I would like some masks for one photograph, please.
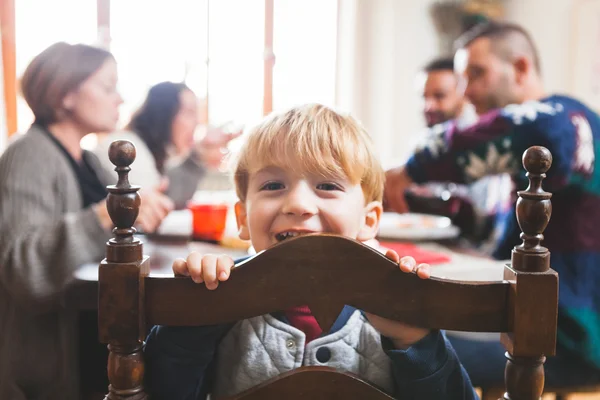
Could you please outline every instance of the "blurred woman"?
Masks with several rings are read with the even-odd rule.
[[[77,316],[75,311],[64,306],[65,293],[76,269],[83,264],[102,260],[112,225],[106,207],[105,178],[97,156],[81,149],[80,141],[87,133],[114,131],[118,118],[118,107],[123,102],[117,90],[117,68],[113,56],[105,50],[79,44],[56,43],[37,55],[27,68],[22,79],[22,92],[35,117],[35,121],[27,132],[9,146],[0,159],[0,328],[0,399],[79,399]],[[147,191],[144,195],[138,224],[148,231],[153,231],[173,206],[163,194]]]
[[[114,167],[108,159],[107,151],[111,142],[118,139],[127,139],[135,144],[137,155],[130,174],[130,181],[137,185],[163,190],[175,202],[176,208],[182,208],[193,195],[207,169],[216,168],[221,164],[228,142],[239,135],[239,132],[230,134],[225,133],[219,128],[209,129],[206,135],[197,143],[194,137],[199,121],[197,96],[183,83],[163,82],[151,87],[143,104],[134,114],[125,131],[113,133],[99,143],[96,152],[105,169],[112,171]]]

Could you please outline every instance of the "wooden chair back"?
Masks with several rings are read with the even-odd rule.
[[[139,188],[128,183],[129,166],[135,158],[135,147],[128,141],[117,141],[110,146],[109,155],[119,175],[118,184],[109,187],[108,210],[115,225],[114,238],[107,243],[106,256],[99,268],[99,333],[101,342],[108,344],[109,399],[145,399],[142,344],[148,327],[156,324],[187,326],[216,324],[236,321],[300,305],[308,305],[325,332],[330,328],[345,304],[374,314],[427,328],[485,332],[502,332],[502,341],[507,350],[505,399],[539,399],[543,391],[545,355],[554,355],[556,339],[558,276],[549,266],[549,251],[540,245],[551,212],[550,195],[542,190],[541,182],[551,163],[551,154],[542,147],[531,148],[524,154],[523,163],[528,172],[530,187],[520,193],[517,211],[523,242],[513,250],[511,266],[506,264],[503,281],[483,282],[467,282],[433,278],[424,281],[413,274],[402,273],[397,265],[378,252],[356,241],[332,235],[305,236],[285,241],[237,265],[228,280],[213,292],[185,277],[156,277],[149,275],[149,263],[133,227],[140,203]],[[241,399],[283,399],[306,398],[387,399],[391,397],[353,375],[322,367],[303,367],[233,397]],[[181,307],[181,304],[194,304],[194,307]]]

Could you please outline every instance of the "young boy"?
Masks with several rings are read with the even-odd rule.
[[[279,313],[257,317],[224,326],[188,327],[154,327],[147,339],[145,351],[147,371],[146,385],[154,398],[185,399],[200,399],[211,393],[218,396],[234,395],[287,371],[305,365],[324,365],[354,373],[395,396],[419,399],[471,399],[476,397],[469,380],[449,344],[439,331],[431,332],[374,316],[346,306],[330,332],[322,332],[307,307],[299,307]],[[250,132],[235,167],[235,184],[239,201],[235,207],[240,237],[250,241],[258,253],[289,237],[318,232],[338,234],[367,243],[376,236],[382,209],[384,174],[367,134],[354,119],[320,105],[306,105],[268,117]],[[234,262],[230,257],[191,253],[186,260],[176,260],[172,267],[176,274],[190,276],[195,282],[205,284],[208,289],[217,289],[219,283],[227,280]],[[422,278],[429,278],[428,265],[417,265],[411,257],[400,259],[395,252],[388,251],[387,256],[399,264],[401,271],[415,273]]]

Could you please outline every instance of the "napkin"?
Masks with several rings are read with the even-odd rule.
[[[411,256],[415,259],[417,263],[427,263],[432,265],[437,264],[449,263],[451,260],[450,256],[445,254],[427,250],[410,243],[380,241],[379,246],[386,249],[390,249],[396,251],[400,257],[407,256]]]
[[[175,210],[170,212],[164,219],[158,228],[156,233],[157,235],[190,237],[192,234],[192,223],[193,219],[191,211],[185,209],[181,210]]]

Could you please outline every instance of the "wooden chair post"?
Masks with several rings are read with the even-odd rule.
[[[99,340],[108,345],[109,352],[108,363],[109,392],[105,399],[112,400],[135,400],[147,398],[143,388],[144,369],[142,347],[145,331],[143,300],[144,296],[144,277],[148,275],[148,261],[143,256],[142,243],[133,236],[136,231],[133,226],[138,214],[141,201],[138,191],[140,187],[130,185],[128,178],[129,166],[135,159],[136,153],[134,145],[128,141],[117,141],[112,143],[109,149],[109,157],[118,175],[118,184],[108,187],[107,209],[115,226],[113,230],[114,236],[106,245],[106,257],[101,263],[99,269]]]
[[[511,265],[505,268],[504,278],[512,283],[509,301],[517,305],[512,316],[512,334],[502,334],[502,341],[507,349],[507,363],[505,371],[506,389],[504,400],[527,400],[540,399],[544,386],[544,365],[546,355],[554,355],[556,342],[557,305],[558,301],[558,275],[550,269],[550,252],[540,244],[543,239],[543,232],[549,222],[552,208],[550,199],[551,194],[543,190],[541,184],[552,162],[551,153],[544,147],[535,146],[528,149],[523,155],[523,165],[527,172],[529,183],[527,190],[518,192],[519,197],[516,208],[517,220],[522,231],[521,238],[524,242],[513,249]]]

